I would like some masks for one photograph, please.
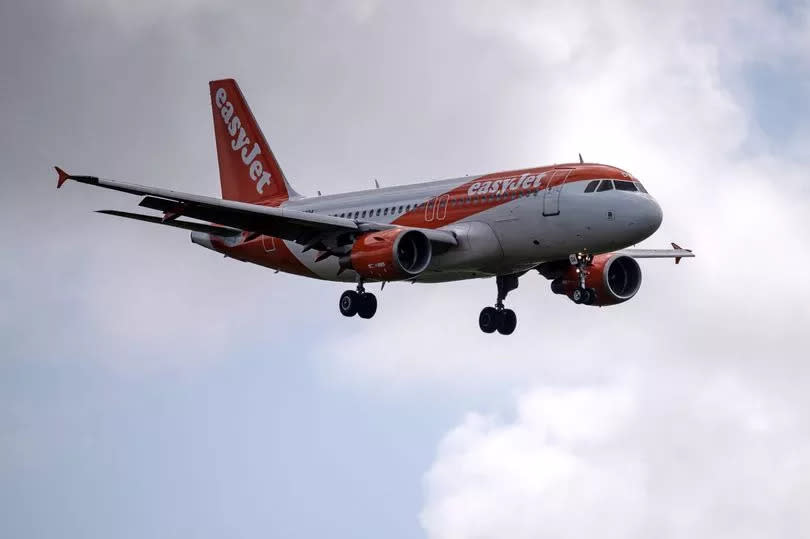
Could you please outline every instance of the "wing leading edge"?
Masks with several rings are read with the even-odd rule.
[[[107,210],[102,213],[168,225],[179,217],[186,217],[223,225],[223,231],[231,230],[246,231],[257,235],[262,234],[304,244],[312,244],[314,239],[322,235],[332,235],[344,233],[353,235],[399,227],[389,224],[359,221],[279,207],[273,207],[221,199],[90,176],[70,175],[60,168],[55,166],[58,176],[57,189],[69,180],[136,195],[143,196],[139,206],[164,212],[162,218],[152,216]],[[452,246],[459,244],[453,232],[419,228],[431,242]],[[190,226],[215,227],[211,225],[181,221],[176,226],[193,230],[204,230]]]

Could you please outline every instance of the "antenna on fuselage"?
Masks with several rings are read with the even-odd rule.
[[[322,196],[321,192],[319,189],[317,192],[318,196]]]
[[[374,181],[376,188],[379,189],[380,187],[378,180],[375,177]]]
[[[583,158],[581,153],[577,154],[579,155],[579,160],[580,164],[583,164],[584,163]]]

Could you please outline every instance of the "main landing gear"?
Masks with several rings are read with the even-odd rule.
[[[340,311],[344,316],[351,317],[357,314],[362,318],[369,319],[373,317],[377,309],[377,301],[374,294],[365,291],[362,281],[358,283],[357,290],[347,290],[340,296],[339,307]]]
[[[496,303],[494,307],[485,307],[481,312],[479,316],[479,325],[481,330],[486,333],[492,333],[496,331],[503,335],[509,335],[513,333],[517,324],[517,318],[515,313],[510,309],[505,309],[503,303],[508,293],[518,287],[518,275],[496,276],[497,291],[498,290]]]
[[[587,267],[592,263],[593,255],[578,253],[569,255],[569,262],[577,268],[576,270],[579,282],[578,287],[572,291],[569,297],[575,304],[584,304],[589,305],[593,303],[596,298],[596,291],[592,288],[587,288],[586,283]]]

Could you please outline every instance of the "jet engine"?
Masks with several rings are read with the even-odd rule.
[[[432,258],[432,246],[426,235],[418,230],[390,229],[377,232],[370,232],[357,237],[349,254],[341,257],[339,262],[342,269],[352,269],[365,278],[384,281],[402,280],[418,275],[428,267]]]
[[[622,303],[632,298],[639,290],[642,279],[641,269],[635,259],[626,255],[610,253],[594,256],[592,262],[584,268],[586,293],[581,295],[580,276],[577,266],[569,265],[563,270],[561,275],[554,279],[551,284],[552,291],[557,294],[565,294],[572,298],[575,302],[598,306],[604,306]]]

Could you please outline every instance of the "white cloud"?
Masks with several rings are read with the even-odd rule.
[[[565,389],[542,387],[519,396],[515,419],[470,414],[441,441],[435,462],[425,477],[426,502],[420,519],[431,539],[562,537],[699,537],[801,537],[810,533],[810,521],[800,501],[810,496],[810,441],[805,430],[797,437],[798,418],[793,410],[730,377],[681,379],[675,382],[647,377],[605,385]],[[666,395],[655,394],[661,384],[671,385]]]
[[[537,275],[527,275],[508,301],[520,315],[517,333],[506,339],[476,333],[476,311],[494,299],[494,283],[471,282],[411,293],[397,289],[381,297],[381,313],[389,302],[411,316],[376,320],[368,332],[327,343],[343,369],[383,387],[458,389],[536,387],[519,399],[515,421],[472,413],[442,441],[435,463],[426,476],[426,498],[422,521],[431,538],[630,536],[801,536],[810,530],[798,500],[808,498],[808,399],[801,387],[810,377],[802,346],[810,319],[810,289],[802,283],[789,284],[810,261],[808,197],[802,185],[808,159],[755,144],[760,134],[744,78],[745,66],[807,52],[806,17],[789,17],[763,2],[742,7],[681,2],[653,10],[629,2],[598,6],[583,2],[553,9],[510,2],[494,11],[485,4],[459,4],[456,13],[463,28],[513,53],[504,61],[521,74],[505,83],[506,117],[522,119],[513,125],[508,144],[491,150],[522,163],[563,161],[582,151],[588,159],[624,166],[641,177],[665,209],[664,226],[649,245],[662,246],[673,240],[695,249],[699,257],[676,266],[662,261],[644,261],[645,282],[638,297],[624,306],[602,309],[580,308],[552,294]]]
[[[664,363],[683,363],[684,369],[736,363],[762,374],[762,353],[784,353],[783,362],[804,373],[808,368],[794,361],[792,352],[810,323],[810,288],[789,283],[810,261],[808,198],[803,186],[807,162],[751,145],[757,127],[741,80],[744,65],[795,54],[796,38],[807,27],[807,19],[787,17],[766,4],[748,4],[742,9],[682,2],[653,9],[629,2],[599,6],[584,2],[556,6],[510,2],[495,10],[487,3],[458,3],[455,13],[461,26],[481,38],[507,46],[521,73],[504,88],[507,117],[524,118],[492,152],[524,164],[572,160],[580,150],[587,159],[622,166],[637,174],[661,203],[665,213],[663,228],[646,244],[663,248],[672,240],[694,249],[699,257],[676,266],[666,261],[643,261],[644,283],[638,296],[627,304],[603,309],[580,308],[549,292],[546,280],[528,273],[506,302],[518,312],[518,331],[508,339],[479,334],[476,327],[477,312],[495,299],[494,281],[479,281],[431,288],[394,285],[380,297],[380,316],[365,333],[348,335],[324,344],[337,358],[337,368],[387,384],[439,383],[447,387],[500,387],[537,380],[574,381],[598,378],[605,368],[624,370],[643,364],[652,353]],[[781,33],[785,38],[740,43],[743,35]],[[397,310],[396,319],[384,320],[388,309]],[[565,42],[557,48],[547,40]]]

